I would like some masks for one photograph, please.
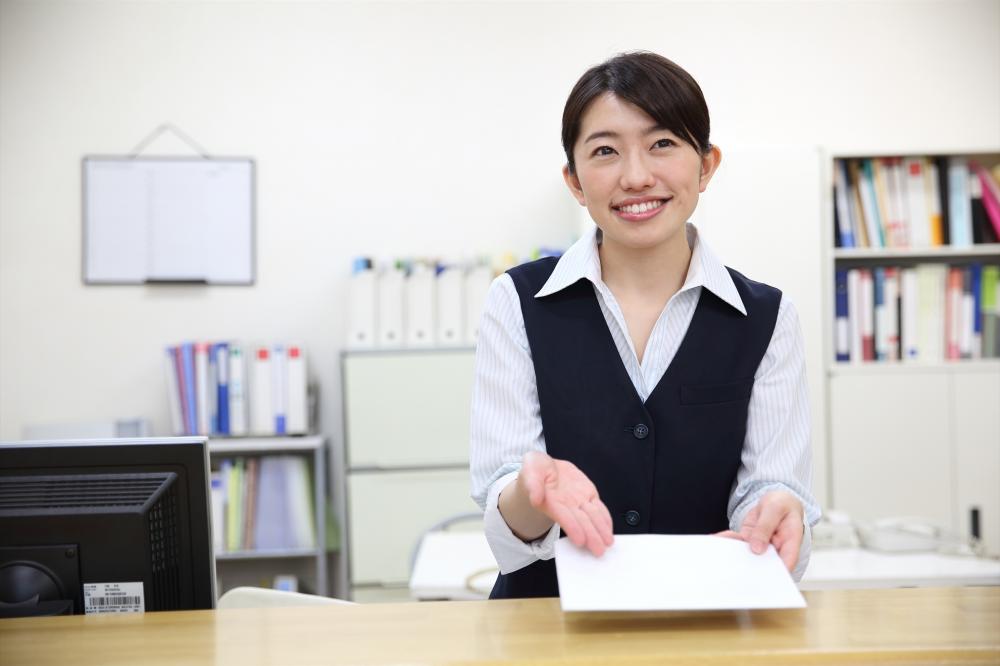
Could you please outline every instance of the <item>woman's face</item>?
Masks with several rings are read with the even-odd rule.
[[[603,232],[603,242],[634,249],[652,249],[666,244],[686,242],[684,225],[695,209],[700,192],[704,191],[721,158],[721,154],[715,146],[704,158],[691,146],[669,131],[658,127],[656,122],[640,108],[608,92],[593,101],[583,115],[580,134],[574,147],[575,175],[564,166],[564,179],[577,200],[588,208],[590,215]]]

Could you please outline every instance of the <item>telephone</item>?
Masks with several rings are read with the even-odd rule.
[[[954,535],[946,534],[944,530],[920,518],[914,517],[891,517],[877,520],[869,523],[863,522],[858,525],[859,539],[862,547],[883,552],[919,552],[936,551],[946,542],[952,540]]]

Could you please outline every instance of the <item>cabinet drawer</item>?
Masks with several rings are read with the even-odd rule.
[[[347,468],[422,466],[461,464],[468,462],[471,398],[474,369],[474,350],[344,354],[343,363]]]
[[[350,572],[352,585],[404,585],[408,582],[411,556],[425,530],[437,522],[457,514],[476,511],[477,507],[470,497],[469,473],[466,469],[411,472],[356,472],[348,475],[348,496]]]

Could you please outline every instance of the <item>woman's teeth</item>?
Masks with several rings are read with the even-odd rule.
[[[639,214],[644,213],[662,206],[664,202],[660,200],[653,201],[619,207],[619,210],[625,213],[632,214]]]

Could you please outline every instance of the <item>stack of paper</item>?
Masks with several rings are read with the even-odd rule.
[[[747,542],[716,536],[647,534],[643,535],[616,535],[614,545],[600,558],[562,538],[556,543],[556,565],[563,611],[637,611],[804,608],[805,601],[772,545],[761,555],[753,554]]]

